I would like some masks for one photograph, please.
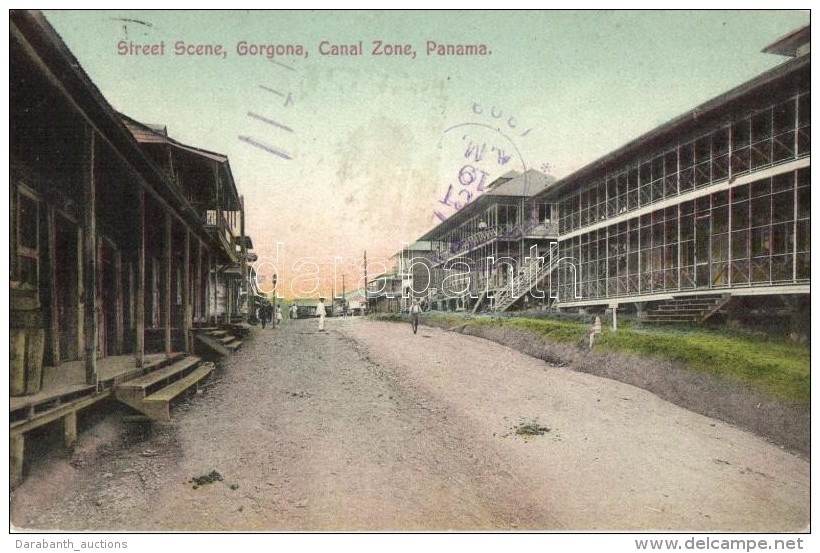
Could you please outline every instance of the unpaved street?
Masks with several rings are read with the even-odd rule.
[[[240,350],[213,375],[205,392],[172,409],[173,423],[163,426],[123,421],[117,412],[84,431],[74,453],[38,461],[25,482],[11,494],[12,523],[21,528],[75,530],[273,530],[596,529],[790,531],[806,530],[809,519],[809,463],[753,435],[673,405],[632,386],[550,365],[489,341],[423,326],[415,336],[407,325],[352,319],[327,319],[327,332],[318,333],[316,320],[288,321],[277,330],[256,328]],[[223,479],[195,486],[190,479],[217,471]],[[526,424],[544,433],[524,436],[515,431]]]

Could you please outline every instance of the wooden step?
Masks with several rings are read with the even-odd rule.
[[[212,330],[208,332],[209,335],[214,337],[215,338],[221,338],[228,334],[228,331],[223,329],[219,329],[221,330]]]
[[[227,348],[234,352],[242,345],[242,341],[238,340],[234,340],[234,341],[225,345]]]
[[[707,308],[685,308],[671,309],[662,307],[658,307],[652,313],[674,316],[697,316],[703,313]]]
[[[183,352],[172,352],[165,356],[156,358],[146,359],[143,369],[147,372],[150,372],[156,369],[172,363],[180,359],[184,358],[186,354]]]
[[[208,335],[197,333],[195,337],[198,343],[204,345],[213,352],[224,357],[229,355],[233,352],[219,341]]]
[[[108,378],[100,378],[98,385],[99,390],[109,389],[113,390],[123,383],[143,376],[153,371],[166,366],[176,361],[185,357],[185,352],[171,352],[173,353],[160,355],[154,354],[145,355],[144,363],[142,367],[135,366],[131,369]]]
[[[194,356],[189,356],[168,366],[149,373],[144,376],[120,384],[117,390],[124,389],[131,389],[146,390],[157,384],[189,369],[198,364],[202,360],[198,357]]]
[[[237,339],[231,334],[227,334],[222,337],[217,339],[223,344],[228,344],[235,341]]]
[[[214,368],[213,363],[202,363],[200,366],[186,376],[148,396],[143,399],[137,409],[157,421],[170,422],[170,402],[175,398],[189,389],[195,386],[212,372]]]

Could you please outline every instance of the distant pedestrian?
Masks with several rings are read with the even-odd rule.
[[[262,328],[263,330],[266,326],[267,320],[267,305],[264,304],[259,307],[258,312],[258,317],[261,323]]]
[[[414,299],[412,304],[410,308],[410,313],[413,332],[415,335],[417,332],[418,325],[419,319],[419,315],[421,312],[421,307],[417,299]]]
[[[276,311],[276,322],[281,325],[283,318],[281,307],[282,306],[277,306]]]
[[[298,308],[296,304],[292,304],[289,311],[290,313],[290,318],[293,319],[298,319]]]
[[[324,331],[324,320],[326,315],[326,311],[324,303],[324,298],[320,298],[318,303],[316,307],[316,314],[319,318],[319,331]]]

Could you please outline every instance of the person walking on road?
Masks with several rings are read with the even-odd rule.
[[[413,331],[416,335],[418,326],[419,319],[419,315],[421,312],[421,308],[417,299],[414,299],[412,304],[410,308],[410,313]]]
[[[281,308],[281,306],[277,306],[276,309],[276,322],[279,326],[280,325],[282,324],[283,316]]]
[[[261,324],[262,329],[265,329],[267,321],[267,306],[268,305],[264,304],[259,307],[258,312],[258,317]]]
[[[289,310],[290,315],[289,315],[291,319],[297,319],[298,317],[298,308],[296,304],[292,304]]]
[[[319,318],[319,331],[324,331],[324,320],[326,315],[326,311],[324,303],[324,298],[320,298],[318,303],[316,307],[316,313]]]

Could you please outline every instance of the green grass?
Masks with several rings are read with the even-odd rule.
[[[701,330],[675,330],[654,329],[650,331],[630,330],[620,331],[616,334],[607,331],[598,343],[605,348],[677,361],[694,370],[719,375],[748,384],[757,389],[796,403],[810,403],[810,352],[806,347],[782,342]]]
[[[675,361],[692,370],[722,376],[748,385],[760,391],[794,403],[805,404],[810,403],[810,350],[804,346],[779,341],[708,330],[669,328],[642,328],[623,323],[614,335],[609,328],[604,328],[604,334],[596,343],[596,349],[636,354]],[[451,313],[424,313],[423,319],[447,327],[465,324],[469,326],[501,326],[528,331],[548,341],[575,345],[586,335],[587,323],[546,318],[508,317]],[[373,317],[379,320],[408,321],[408,315],[380,315]]]

